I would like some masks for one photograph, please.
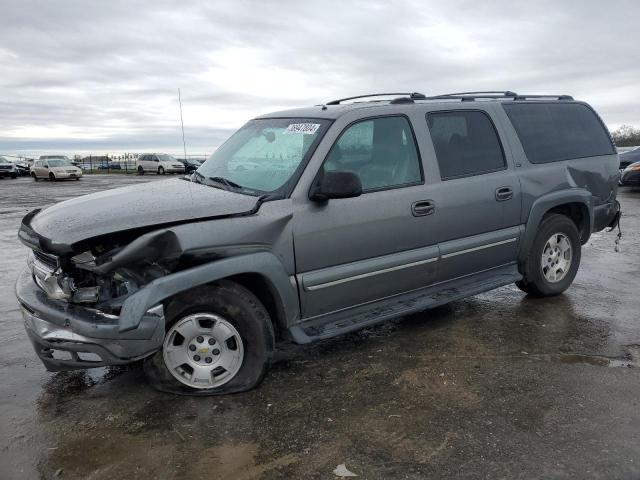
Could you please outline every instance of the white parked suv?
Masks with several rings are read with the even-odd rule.
[[[155,154],[143,154],[139,156],[136,163],[138,174],[142,175],[147,172],[153,172],[162,175],[169,173],[178,173],[185,174],[185,168],[183,164],[172,156],[167,154]]]
[[[40,179],[48,179],[51,181],[55,181],[63,179],[72,179],[79,180],[82,176],[82,170],[71,163],[71,161],[65,156],[41,156],[39,160],[35,161],[30,170],[31,177],[36,181]]]

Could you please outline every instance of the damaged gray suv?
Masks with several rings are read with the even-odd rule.
[[[248,122],[189,177],[135,185],[73,199],[25,215],[18,236],[32,251],[16,288],[27,332],[40,359],[52,371],[125,364],[141,360],[150,383],[162,391],[207,395],[244,391],[256,386],[264,377],[278,338],[303,344],[324,339],[513,283],[532,296],[561,294],[572,282],[580,264],[581,248],[592,233],[617,224],[620,214],[617,200],[618,156],[605,126],[591,107],[568,96],[519,95],[512,92],[474,92],[429,97],[417,93],[379,94],[332,101],[322,105],[264,115]]]

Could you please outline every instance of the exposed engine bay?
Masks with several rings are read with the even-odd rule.
[[[155,279],[168,274],[177,266],[179,255],[175,253],[176,242],[174,234],[169,231],[161,231],[145,235],[127,244],[107,240],[99,241],[77,255],[57,256],[34,249],[27,260],[36,282],[47,294],[49,298],[90,306],[108,314],[118,314],[125,299]]]

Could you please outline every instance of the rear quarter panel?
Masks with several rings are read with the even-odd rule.
[[[534,204],[539,198],[554,192],[565,191],[569,194],[571,190],[581,189],[591,193],[591,208],[614,200],[617,194],[618,182],[618,170],[619,160],[617,154],[587,157],[542,164],[534,164],[528,161],[523,148],[512,124],[502,108],[498,108],[496,113],[507,135],[507,139],[515,161],[522,188],[522,223],[526,223]],[[561,195],[557,195],[558,202],[562,202]]]

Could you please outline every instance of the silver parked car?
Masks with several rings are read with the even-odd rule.
[[[285,337],[302,344],[328,338],[512,283],[532,296],[559,295],[571,285],[580,264],[581,249],[592,233],[617,224],[620,213],[617,200],[618,156],[605,126],[589,105],[566,96],[517,95],[512,91],[428,96],[415,93],[354,97],[312,107],[272,113],[249,121],[189,177],[125,187],[69,200],[25,215],[18,236],[33,251],[16,287],[28,334],[39,357],[50,371],[122,364],[142,359],[149,380],[158,390],[207,396],[242,391],[257,386],[265,374],[277,340]]]
[[[65,179],[72,179],[79,180],[82,176],[82,170],[76,166],[65,156],[58,156],[50,155],[48,156],[41,156],[31,167],[30,172],[31,176],[36,182],[40,179],[47,179],[53,182]]]

